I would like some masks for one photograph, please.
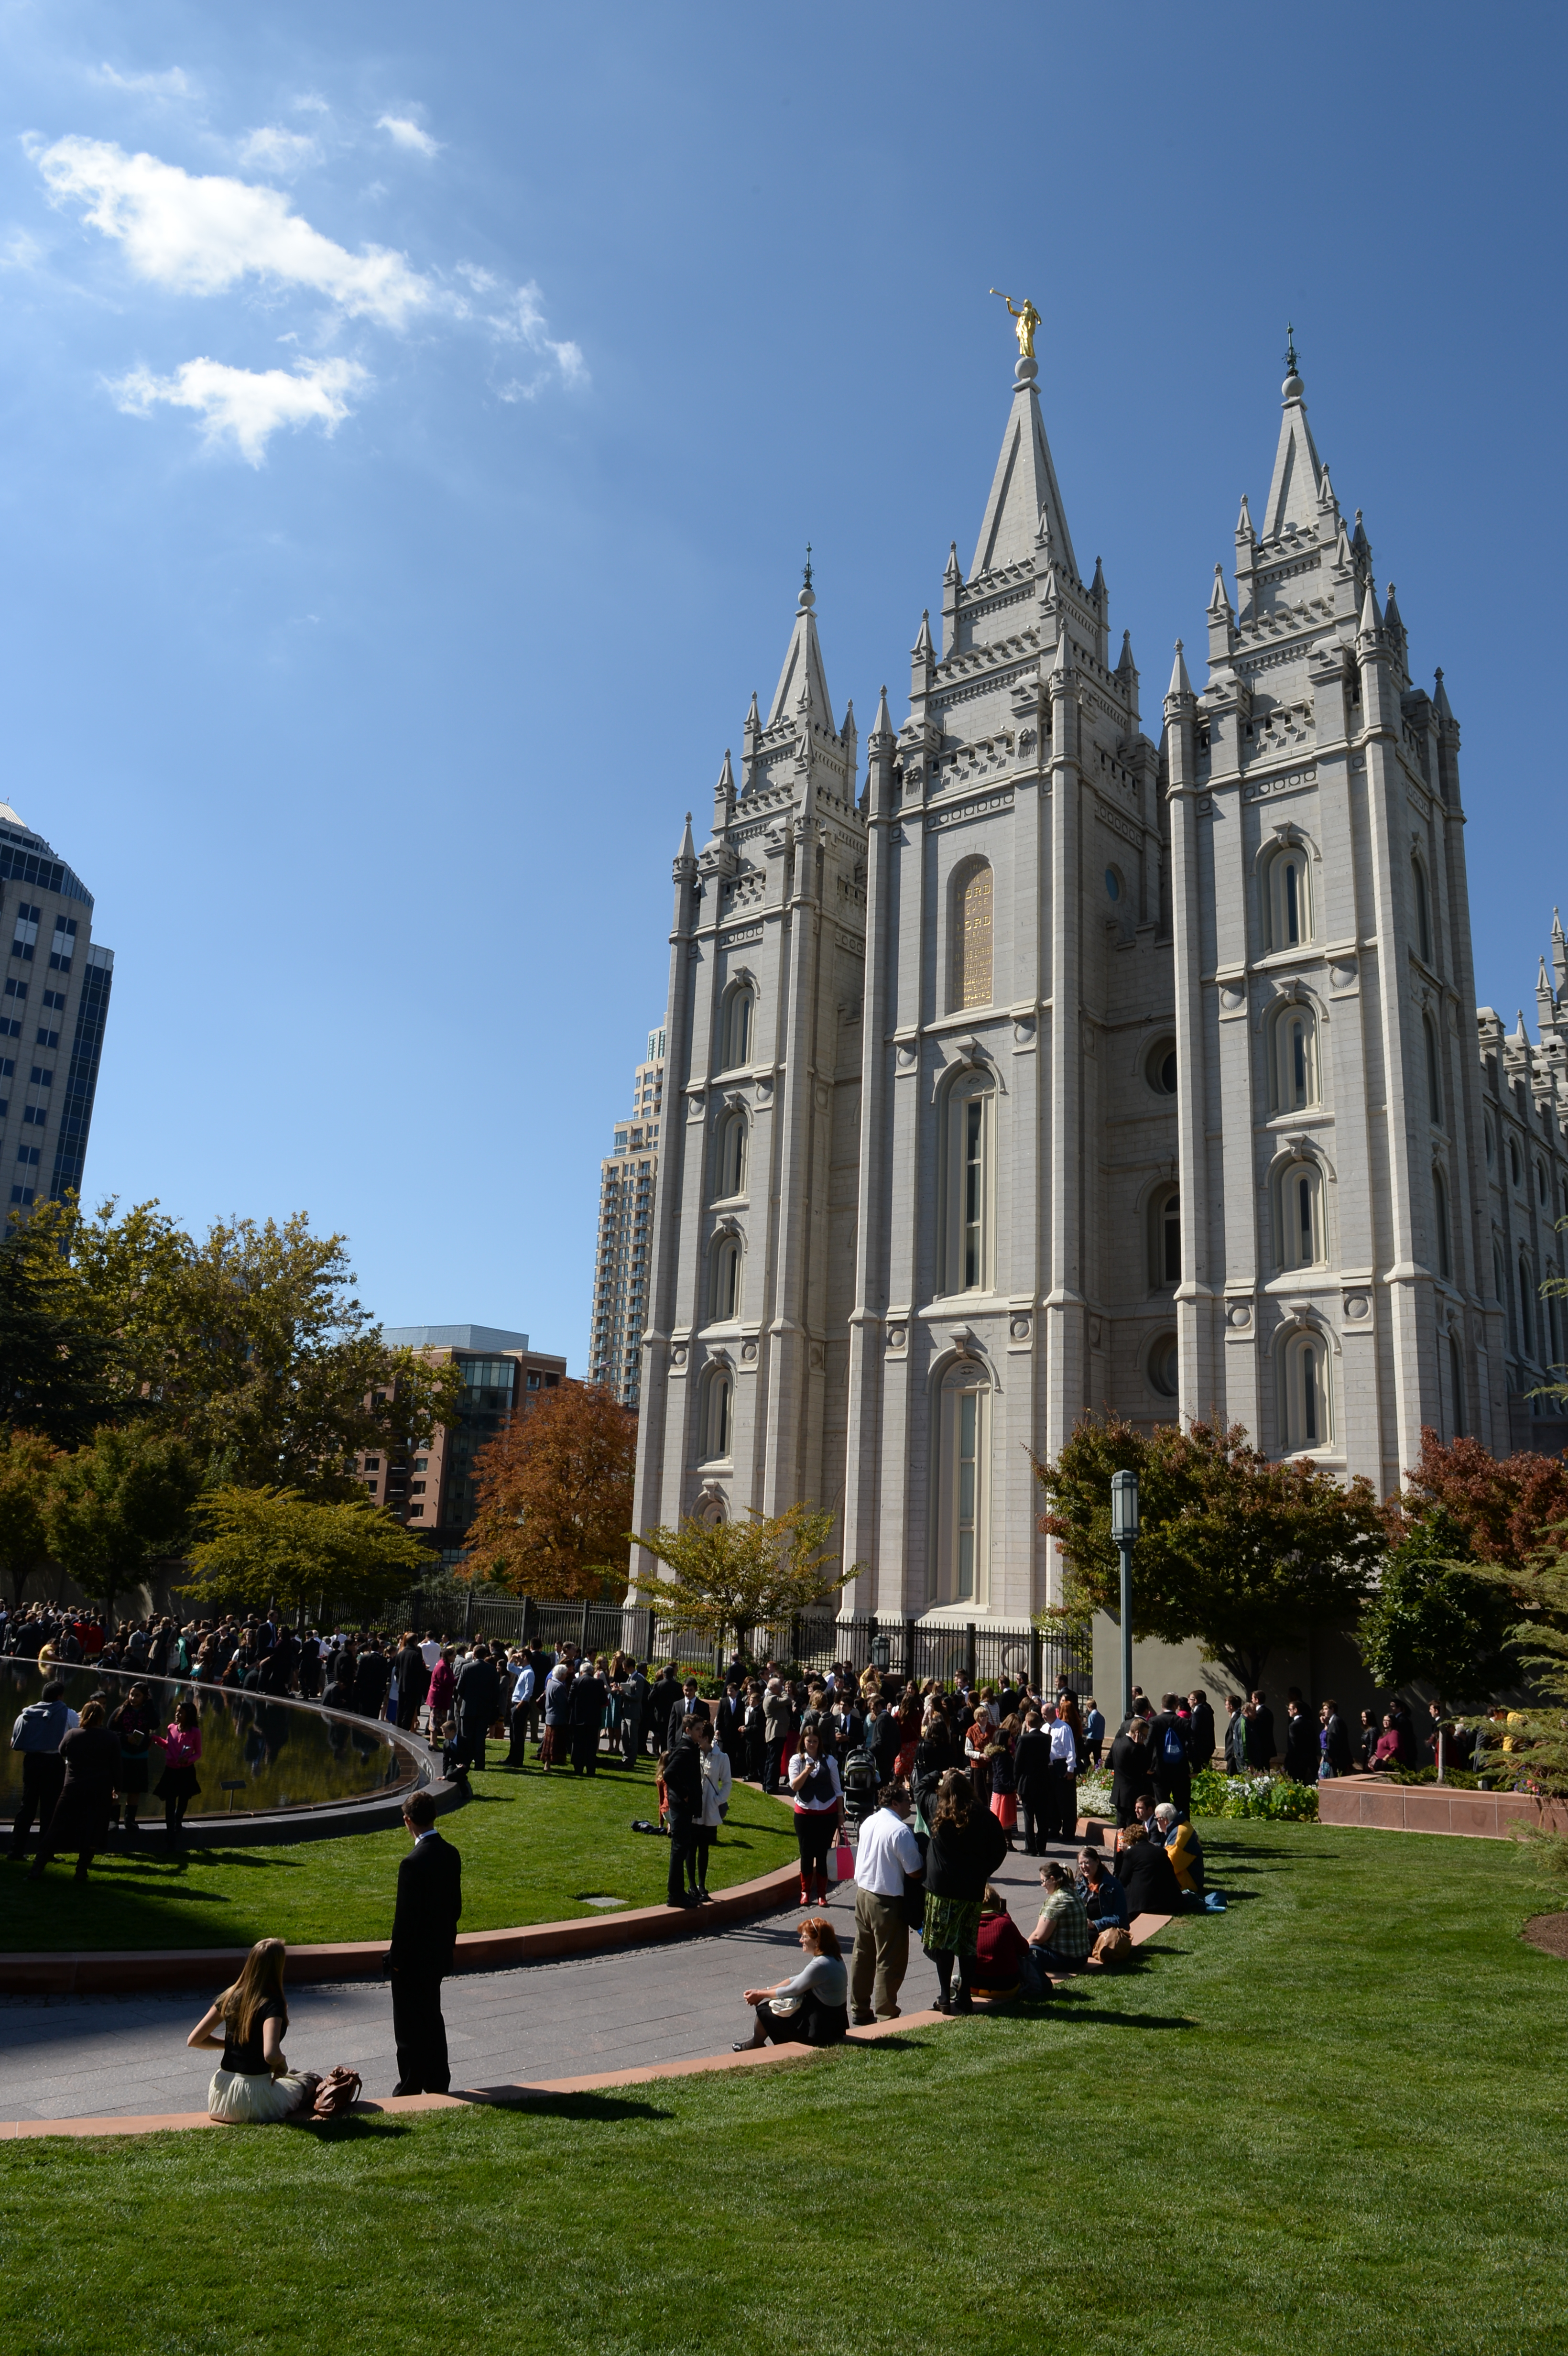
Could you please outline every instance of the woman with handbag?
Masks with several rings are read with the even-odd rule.
[[[217,2123],[274,2123],[309,2106],[315,2096],[315,2080],[290,2072],[282,2047],[289,2019],[283,1991],[286,1948],[282,1939],[266,1938],[253,1945],[238,1979],[218,1997],[187,2040],[191,2050],[221,2049],[223,2059],[208,2084],[208,2116]]]
[[[823,1916],[801,1923],[798,1937],[805,1959],[801,1971],[770,1988],[750,1988],[744,1992],[745,2001],[755,2008],[756,2024],[752,2036],[733,2045],[736,2052],[754,2050],[769,2043],[799,2042],[820,2046],[844,2040],[848,2032],[848,1976],[835,1927]]]
[[[802,1906],[827,1902],[827,1854],[842,1814],[842,1785],[837,1761],[824,1754],[816,1726],[807,1726],[800,1737],[800,1749],[788,1760],[787,1779],[793,1800],[800,1864]]]

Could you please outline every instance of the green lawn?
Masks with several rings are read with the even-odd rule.
[[[74,1881],[74,1858],[59,1860],[37,1885],[18,1867],[0,1865],[0,1951],[247,1944],[266,1934],[298,1943],[385,1937],[389,1932],[398,1862],[409,1845],[401,1829],[285,1847],[167,1852],[160,1820],[133,1848],[104,1851],[86,1885]],[[464,1858],[464,1932],[610,1912],[582,1902],[590,1896],[613,1896],[632,1906],[656,1903],[664,1898],[669,1851],[664,1840],[631,1832],[633,1817],[657,1818],[652,1763],[601,1773],[590,1782],[560,1771],[492,1769],[473,1776],[473,1799],[440,1823]],[[796,1857],[792,1818],[784,1806],[739,1784],[709,1868],[710,1890],[752,1878]]]
[[[988,2356],[1037,2348],[1071,2356],[1511,2355],[1565,2344],[1567,1966],[1520,1941],[1519,1922],[1540,1903],[1505,1845],[1305,1826],[1211,1826],[1211,1858],[1231,1912],[1172,1927],[1125,1978],[1081,1985],[1034,2018],[981,2018],[770,2073],[673,2082],[528,2109],[350,2121],[335,2129],[217,2131],[129,2142],[0,2145],[0,2311],[11,2356],[105,2347],[228,2356],[238,2347],[331,2356],[398,2345],[422,2328],[487,2351],[525,2344],[532,2356],[651,2356],[670,2350],[784,2356],[825,2345],[863,2356]]]

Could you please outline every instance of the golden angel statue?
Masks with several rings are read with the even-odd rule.
[[[1040,316],[1031,302],[1027,297],[1021,307],[1015,305],[1010,297],[998,289],[993,288],[988,291],[1005,301],[1010,316],[1016,320],[1016,332],[1020,358],[1034,358],[1034,332],[1040,323]]]

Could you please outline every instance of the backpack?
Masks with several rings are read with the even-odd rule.
[[[1173,1722],[1166,1727],[1162,1735],[1161,1758],[1166,1765],[1176,1765],[1185,1763],[1187,1757],[1186,1746],[1179,1728]]]
[[[1121,1968],[1129,1959],[1132,1953],[1132,1943],[1128,1932],[1116,1925],[1101,1932],[1095,1940],[1092,1951],[1092,1959],[1108,1970]]]

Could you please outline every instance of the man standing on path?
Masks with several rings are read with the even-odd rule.
[[[1209,1770],[1212,1765],[1215,1739],[1215,1718],[1203,1688],[1193,1688],[1189,1696],[1189,1714],[1188,1735],[1189,1756],[1194,1772]]]
[[[453,1966],[455,1938],[462,1910],[460,1853],[435,1830],[435,1803],[429,1791],[417,1791],[406,1802],[402,1819],[414,1845],[400,1864],[395,1912],[389,1954],[398,2074],[395,2094],[448,2092],[451,2073],[441,2000],[441,1980]]]
[[[1160,1712],[1150,1722],[1150,1772],[1157,1801],[1173,1804],[1181,1817],[1190,1813],[1191,1765],[1186,1729],[1179,1714],[1177,1695],[1168,1692],[1162,1697]]]
[[[694,1719],[686,1719],[672,1743],[665,1759],[664,1776],[670,1850],[667,1895],[668,1905],[685,1907],[701,1903],[695,1886],[699,1828],[703,1809],[703,1783],[701,1757],[694,1734]]]
[[[49,1826],[65,1781],[65,1763],[59,1755],[61,1742],[79,1724],[78,1714],[65,1704],[65,1685],[57,1682],[44,1685],[41,1698],[25,1708],[14,1723],[10,1748],[23,1756],[22,1794],[15,1814],[9,1858],[19,1862],[25,1856],[28,1834],[37,1815],[40,1854],[44,1854]]]
[[[908,1824],[911,1800],[903,1785],[890,1782],[881,1787],[877,1808],[861,1824],[856,1857],[856,1931],[850,1967],[849,2001],[851,2021],[864,2027],[874,2018],[889,2021],[901,2016],[897,1997],[907,1971],[910,1931],[904,1910],[906,1881],[923,1879],[925,1862]]]

